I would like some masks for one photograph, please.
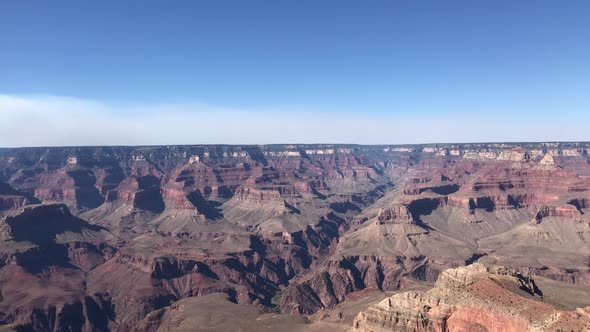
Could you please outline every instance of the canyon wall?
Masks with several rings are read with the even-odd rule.
[[[223,292],[234,303],[258,306],[262,310],[309,315],[334,308],[359,291],[398,291],[409,278],[433,283],[443,271],[478,261],[573,284],[590,285],[590,223],[587,212],[590,200],[589,143],[502,143],[494,144],[451,144],[395,146],[323,145],[84,147],[4,149],[0,151],[0,323],[41,331],[68,329],[90,331],[127,330],[148,315],[185,298]],[[398,300],[403,308],[439,300],[425,294],[408,294]],[[433,329],[441,328],[447,308],[441,301],[439,313],[432,313]],[[416,323],[415,313],[404,311],[401,321]]]

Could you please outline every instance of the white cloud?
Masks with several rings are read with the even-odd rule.
[[[0,147],[27,146],[98,145],[222,144],[322,143],[392,144],[442,142],[536,141],[589,140],[584,121],[576,121],[559,115],[530,118],[513,116],[508,113],[436,113],[403,115],[355,112],[315,112],[304,110],[258,110],[236,109],[199,104],[120,104],[73,98],[53,96],[18,96],[0,95]]]

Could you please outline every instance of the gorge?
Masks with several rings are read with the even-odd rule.
[[[212,308],[243,313],[240,323],[246,329],[270,330],[283,323],[295,330],[430,331],[471,331],[476,328],[463,321],[475,311],[482,312],[478,327],[483,331],[546,330],[556,328],[588,331],[590,321],[590,143],[492,143],[408,145],[327,145],[83,147],[16,148],[0,150],[0,322],[5,328],[20,331],[163,331],[217,324],[210,329],[227,330],[226,317],[202,322],[197,318]],[[507,322],[505,326],[488,325],[499,318]],[[528,321],[542,319],[546,323],[534,325]],[[392,317],[390,323],[382,321],[383,316]]]

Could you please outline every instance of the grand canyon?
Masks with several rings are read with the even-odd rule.
[[[65,147],[0,149],[0,331],[266,331],[590,331],[590,143],[497,143],[402,145],[228,145],[113,147]]]

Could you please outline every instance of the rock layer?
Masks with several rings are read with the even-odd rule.
[[[0,150],[0,284],[0,322],[24,329],[41,330],[126,331],[149,315],[151,327],[157,325],[157,312],[187,298],[221,292],[234,303],[299,315],[326,312],[342,306],[359,294],[400,290],[413,278],[433,283],[442,271],[478,261],[505,266],[524,275],[534,274],[578,285],[590,285],[589,257],[590,223],[587,211],[590,200],[590,168],[587,143],[500,143],[400,146],[313,145],[24,148]],[[440,280],[465,290],[463,275],[442,274]],[[511,275],[525,292],[535,293],[535,286],[528,278]],[[400,320],[418,325],[419,317],[407,311],[400,315]],[[402,299],[407,304],[415,301],[433,304],[432,299],[423,295]],[[440,298],[440,315],[446,313],[447,298]],[[436,314],[431,322],[439,328],[442,322]],[[485,312],[478,307],[465,318]],[[464,319],[456,315],[446,322]]]
[[[525,277],[509,269],[496,267],[489,269],[480,264],[476,263],[465,267],[445,270],[440,276],[434,288],[427,292],[406,292],[394,295],[358,314],[353,323],[353,330],[377,332],[394,331],[546,331],[586,330],[590,327],[590,317],[578,314],[588,309],[581,308],[576,311],[562,311],[540,300],[540,291],[530,277]]]

